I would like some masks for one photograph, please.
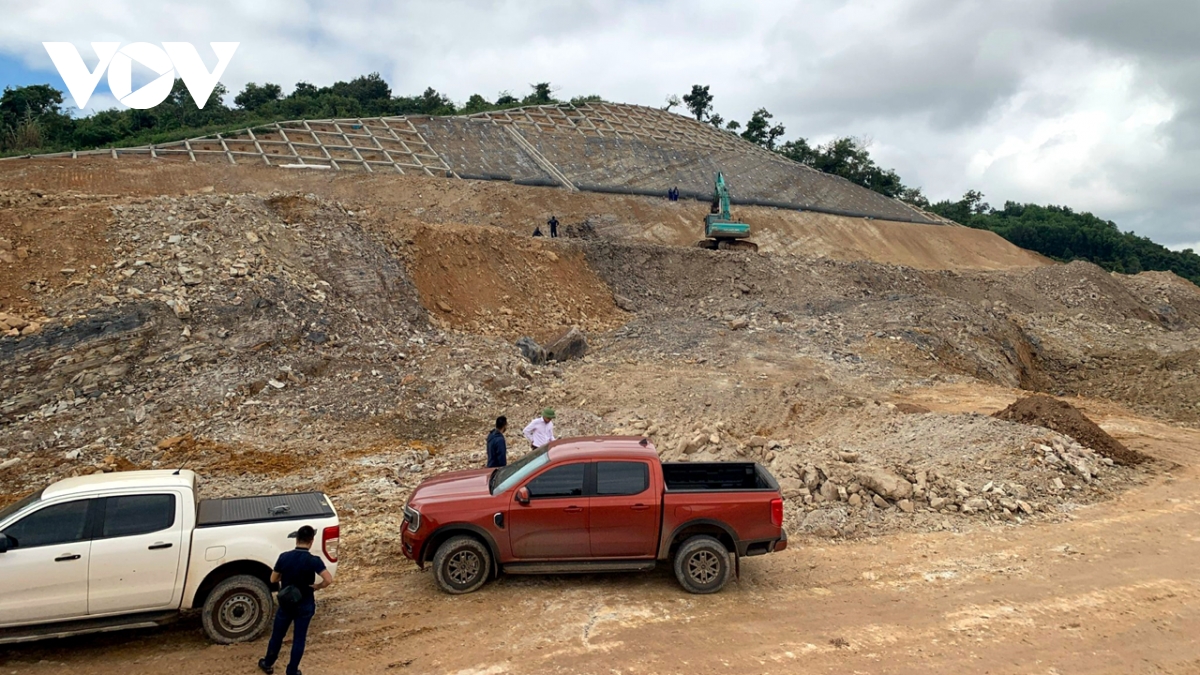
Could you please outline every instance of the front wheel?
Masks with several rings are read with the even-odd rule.
[[[433,563],[434,573],[438,584],[443,591],[452,594],[462,594],[472,592],[484,585],[489,577],[491,565],[491,557],[486,545],[472,536],[460,535],[451,538],[439,546],[434,556]]]
[[[678,581],[685,590],[697,594],[715,593],[725,586],[731,575],[731,568],[729,562],[729,552],[721,542],[711,536],[699,535],[690,538],[681,545],[676,554],[673,567]]]
[[[269,587],[262,579],[249,575],[236,575],[221,582],[209,593],[203,606],[202,621],[207,636],[214,642],[220,644],[231,644],[255,640],[261,636],[272,623],[274,604]]]

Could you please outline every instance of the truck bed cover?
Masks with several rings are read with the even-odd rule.
[[[199,502],[197,528],[281,520],[334,517],[335,513],[326,496],[319,492],[301,493],[221,499],[207,499]]]
[[[717,491],[776,491],[780,488],[767,469],[755,462],[723,462],[701,463],[662,463],[664,482],[668,492]]]

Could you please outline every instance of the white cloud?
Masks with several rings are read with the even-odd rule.
[[[994,205],[1009,200],[1064,204],[1108,218],[1169,244],[1200,239],[1200,69],[1200,13],[1194,0],[1162,0],[1162,7],[1111,0],[854,0],[764,1],[734,5],[716,0],[593,0],[569,3],[534,0],[357,1],[332,4],[225,0],[194,5],[124,1],[30,3],[0,0],[0,52],[17,55],[36,68],[52,68],[40,41],[191,41],[212,66],[206,41],[242,42],[222,81],[235,93],[249,81],[280,83],[287,92],[301,79],[320,85],[378,70],[399,94],[417,94],[429,85],[461,102],[475,92],[491,98],[505,88],[520,96],[532,82],[551,81],[561,97],[597,93],[614,100],[660,106],[667,95],[686,93],[692,83],[711,84],[718,113],[744,122],[755,108],[766,106],[794,137],[823,141],[838,135],[869,136],[876,159],[935,198],[956,198],[969,188],[982,190]]]

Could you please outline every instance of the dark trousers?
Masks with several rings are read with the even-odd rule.
[[[309,599],[298,607],[292,612],[288,612],[281,608],[277,611],[265,658],[266,666],[273,666],[277,659],[281,650],[284,637],[289,627],[293,626],[293,641],[291,649],[290,658],[286,671],[287,675],[295,675],[299,669],[299,665],[304,653],[308,628],[315,613],[315,600]]]

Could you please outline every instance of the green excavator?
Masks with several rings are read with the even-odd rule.
[[[696,243],[698,247],[714,250],[734,250],[757,251],[758,245],[748,240],[751,228],[748,224],[735,221],[730,213],[730,198],[728,189],[721,171],[716,174],[713,199],[710,214],[705,216],[704,239]]]

